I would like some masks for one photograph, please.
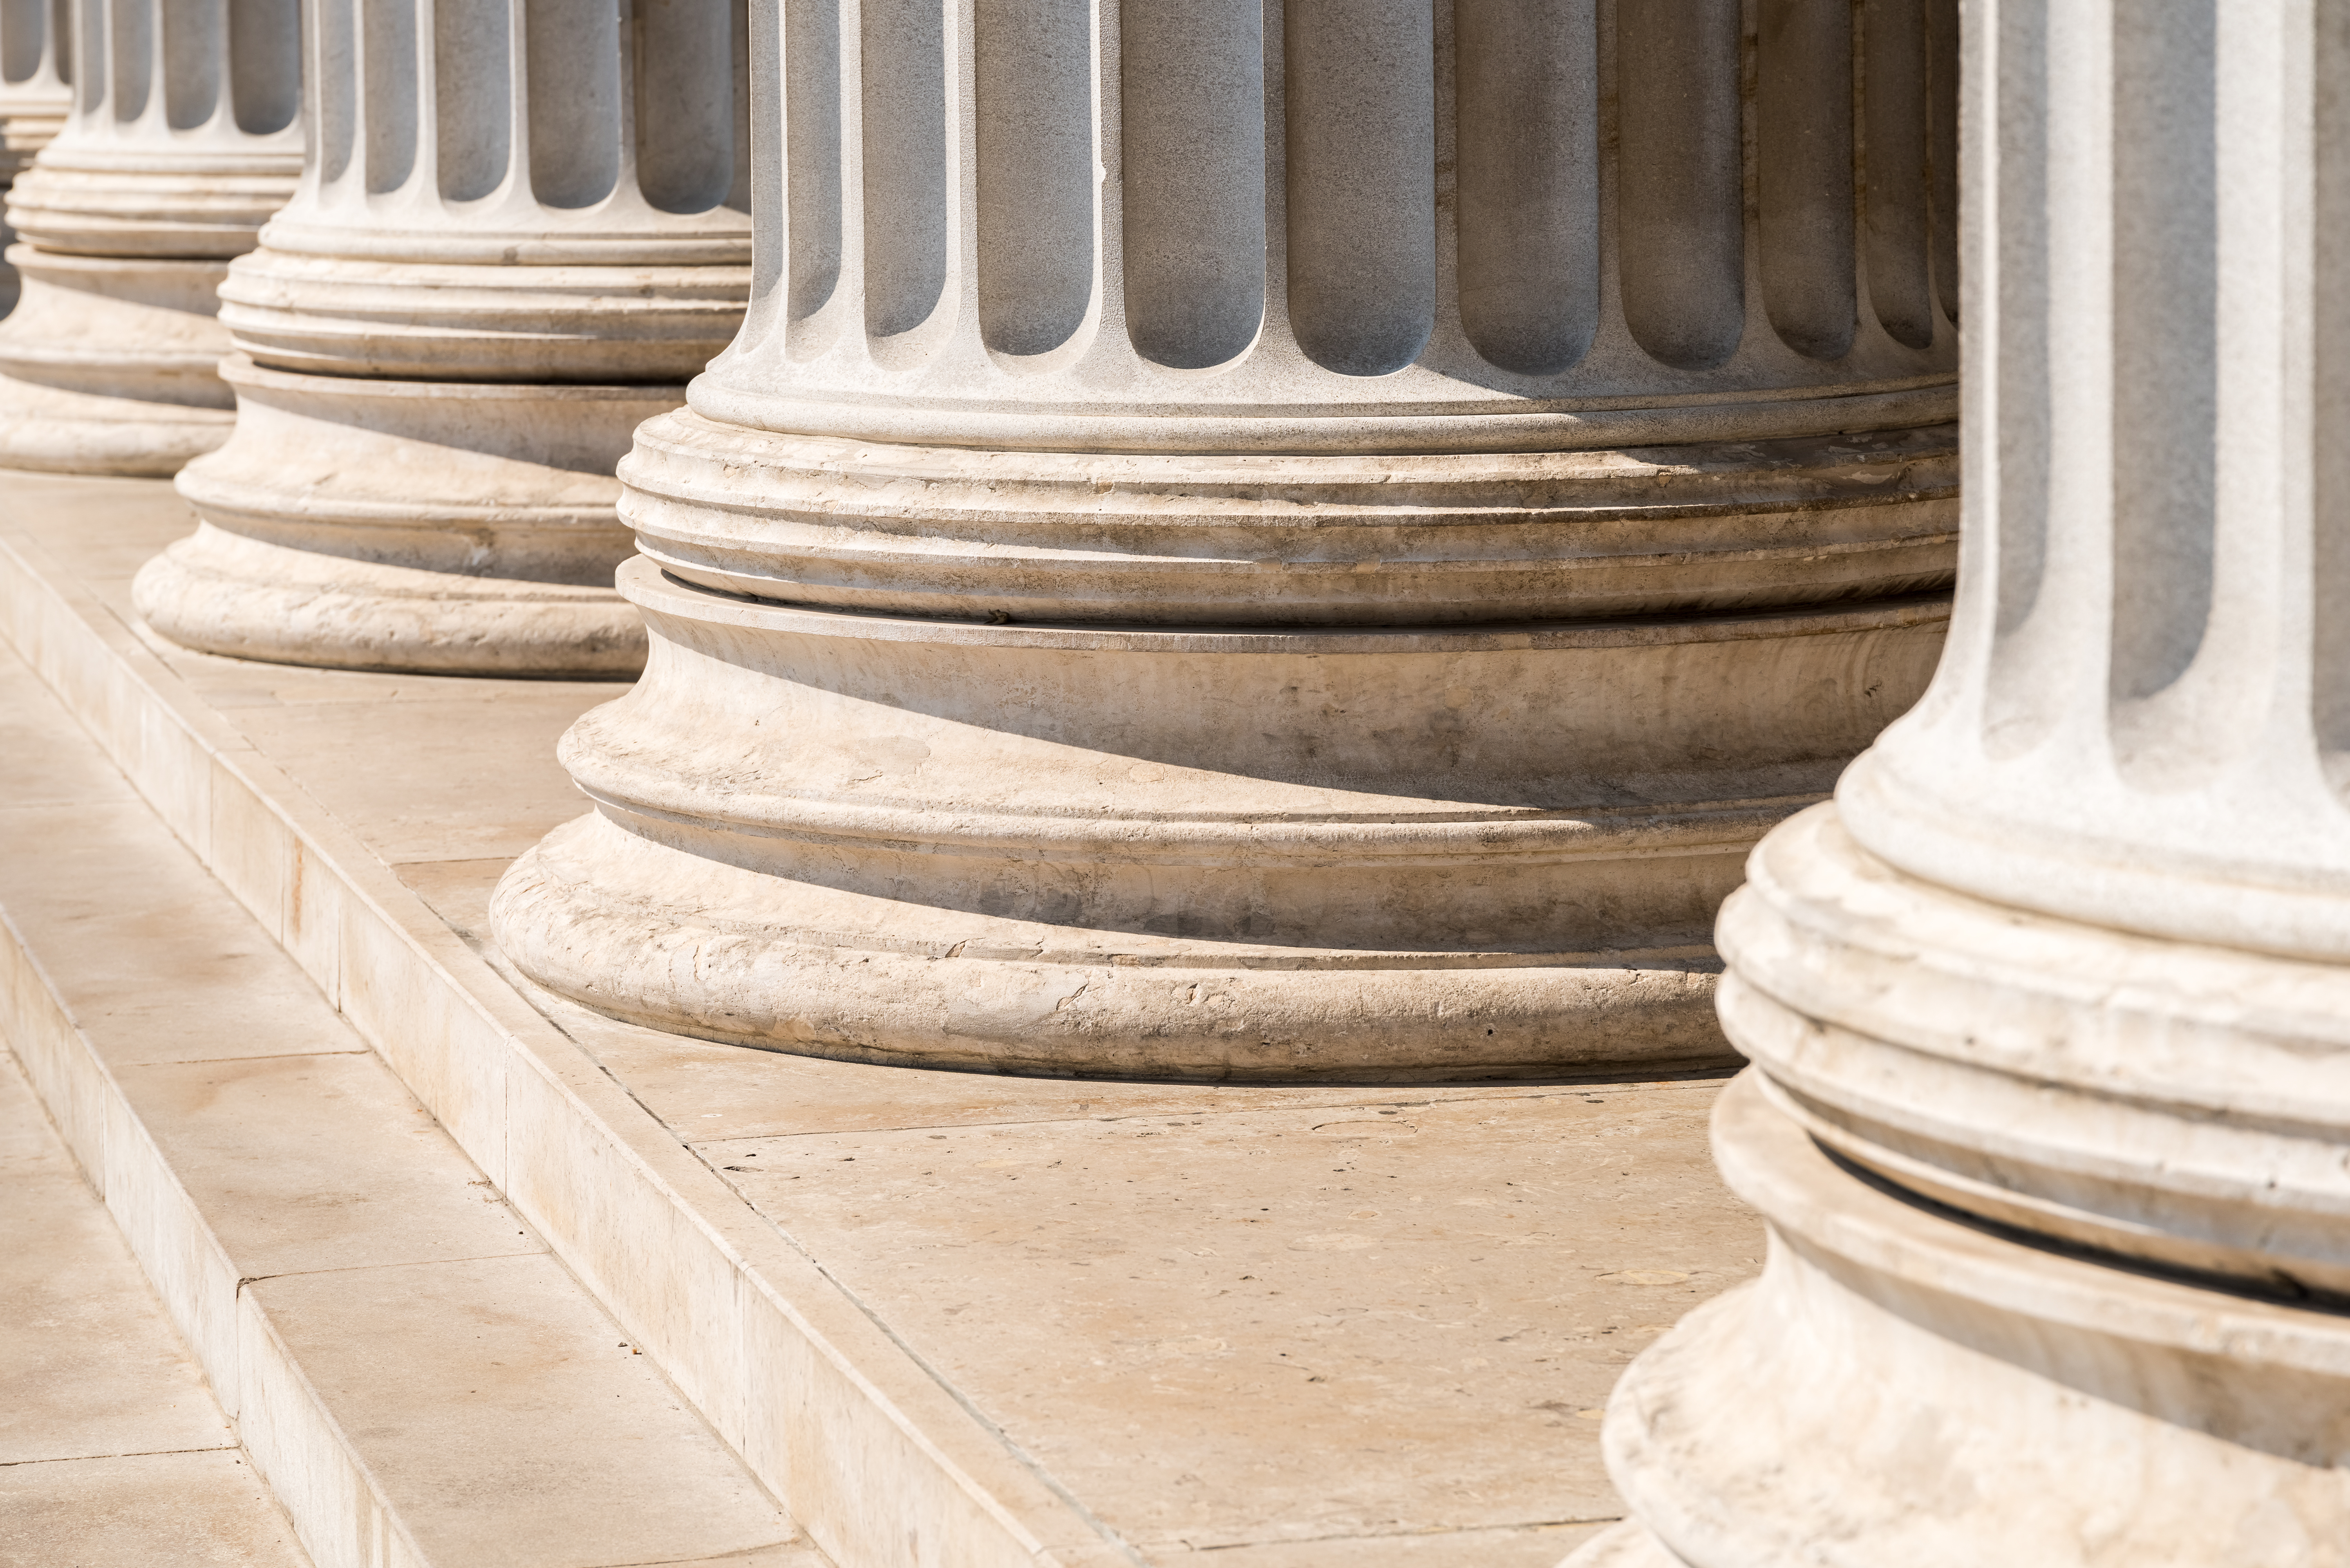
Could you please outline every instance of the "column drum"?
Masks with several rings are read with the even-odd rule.
[[[159,0],[10,0],[0,44],[0,140],[11,147],[50,135],[7,193],[7,220],[18,235],[6,256],[21,278],[22,298],[0,327],[0,465],[80,472],[165,476],[228,437],[234,400],[215,369],[229,341],[217,318],[216,291],[230,259],[252,249],[262,223],[291,195],[302,160],[300,21],[295,0],[224,0],[183,7]],[[52,102],[70,77],[70,109],[58,127],[33,106]]]
[[[487,5],[451,0],[310,0],[316,140],[297,195],[224,283],[222,315],[235,350],[223,369],[239,401],[237,436],[179,482],[203,524],[141,572],[135,597],[151,625],[179,641],[215,652],[294,663],[463,673],[631,673],[645,657],[639,616],[612,591],[613,569],[632,552],[612,472],[638,424],[683,402],[685,383],[734,335],[750,288],[745,16],[740,0],[499,0]]]
[[[1922,691],[1944,624],[1955,524],[1954,295],[1948,244],[1949,67],[1923,13],[1826,8],[1756,28],[1735,1],[1118,5],[1115,0],[764,0],[754,8],[756,286],[744,328],[676,411],[645,425],[619,473],[642,557],[621,578],[653,638],[645,680],[572,731],[563,758],[597,808],[517,863],[495,900],[497,935],[522,968],[565,995],[651,1025],[787,1051],[1000,1070],[1220,1077],[1505,1076],[1602,1063],[1671,1068],[1722,1060],[1707,926],[1759,834],[1825,792],[1840,766]]]

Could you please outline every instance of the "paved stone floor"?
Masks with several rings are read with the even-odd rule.
[[[0,1048],[0,1563],[36,1568],[188,1568],[222,1563],[245,1568],[303,1568],[308,1563],[265,1487],[242,1459],[235,1435],[104,1207],[84,1181],[7,1053]]]
[[[1368,1568],[1439,1563],[1544,1568],[1622,1511],[1599,1463],[1597,1421],[1621,1367],[1677,1317],[1760,1267],[1761,1225],[1721,1188],[1706,1151],[1705,1118],[1720,1081],[1282,1088],[1038,1081],[850,1064],[741,1050],[618,1024],[534,991],[506,971],[520,990],[1058,1491],[1150,1563],[1212,1551],[1222,1568]],[[194,655],[149,639],[172,672],[477,947],[488,891],[508,860],[584,805],[552,757],[556,736],[613,684],[453,680],[296,670]],[[5,525],[127,622],[130,574],[189,521],[162,485],[9,478],[24,497]]]

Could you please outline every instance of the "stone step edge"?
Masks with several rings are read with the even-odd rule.
[[[648,1360],[623,1361],[628,1386],[576,1375],[614,1335],[607,1315],[435,1127],[416,1103],[279,952],[244,971],[269,999],[210,1053],[172,1038],[190,1012],[237,1016],[241,992],[179,968],[192,947],[234,963],[256,958],[254,921],[136,796],[110,787],[83,806],[48,799],[25,803],[42,839],[29,843],[15,813],[0,813],[0,857],[12,857],[0,906],[0,1075],[21,1070],[34,1104],[108,1215],[203,1379],[235,1445],[317,1568],[472,1568],[544,1545],[554,1562],[603,1561],[606,1543],[629,1560],[829,1568],[816,1550],[787,1537],[729,1554],[763,1512],[796,1537],[783,1511]],[[538,1408],[619,1418],[619,1443],[600,1420],[561,1435],[561,1465],[531,1462],[545,1425],[525,1402],[416,1404],[361,1376],[321,1343],[367,1344],[380,1362],[475,1376],[514,1363],[482,1358],[483,1324],[499,1324],[543,1354],[516,1369]],[[3,719],[33,753],[96,778],[108,772],[92,740],[0,649],[7,667]],[[349,1199],[371,1189],[409,1190],[485,1217],[455,1245]],[[359,1137],[337,1146],[336,1223],[298,1216],[318,1188],[260,1174],[314,1158],[322,1123]],[[130,871],[176,892],[89,928],[94,908],[73,886],[84,874],[106,887]],[[610,1542],[643,1518],[606,1487],[624,1473],[645,1493],[681,1485],[710,1506]],[[230,1090],[257,1067],[285,1116],[228,1109],[186,1091],[217,1071]],[[468,1468],[488,1486],[466,1501],[416,1469],[419,1446],[455,1453],[487,1445]],[[385,1281],[430,1290],[441,1312],[380,1316]],[[560,1493],[567,1529],[551,1542],[515,1526]],[[142,1000],[120,990],[137,975],[176,975],[173,985]],[[378,1311],[355,1341],[327,1304]],[[692,1428],[691,1448],[646,1449],[639,1440],[656,1430],[673,1442]],[[533,1480],[552,1471],[584,1479],[534,1492]],[[473,1268],[502,1265],[504,1283],[468,1277]],[[152,914],[168,909],[171,935],[151,929]],[[538,1265],[521,1291],[511,1266]]]
[[[105,1206],[208,1382],[252,1468],[265,1483],[315,1563],[425,1568],[430,1561],[286,1346],[96,1050],[76,1023],[27,939],[8,912],[0,909],[0,1034],[89,1186]]]
[[[0,631],[178,837],[287,952],[506,1198],[840,1568],[897,1568],[916,1554],[941,1568],[1130,1566],[1140,1560],[1030,1465],[816,1264],[748,1207],[571,1039],[534,1009],[358,840],[188,689],[130,627],[27,539],[0,536]]]

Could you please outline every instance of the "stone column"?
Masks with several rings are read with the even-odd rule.
[[[2350,5],[2266,0],[1977,0],[1967,8],[1968,458],[1960,606],[1930,694],[1844,777],[1835,800],[1773,833],[1721,918],[1723,1022],[1757,1065],[1725,1096],[1715,1126],[1721,1168],[1774,1232],[1762,1282],[1697,1313],[1631,1369],[1605,1428],[1611,1469],[1640,1521],[1579,1563],[1941,1565],[2343,1563],[2350,1521]]]
[[[234,400],[214,369],[228,342],[214,315],[226,261],[252,248],[260,224],[291,192],[301,161],[299,24],[294,0],[72,0],[45,13],[60,33],[51,46],[73,79],[70,115],[9,192],[7,214],[20,239],[7,254],[24,281],[21,302],[0,327],[0,466],[163,476],[227,438]],[[0,40],[7,51],[37,36],[29,26]]]
[[[1662,1068],[1720,1059],[1708,926],[1745,852],[1921,691],[1942,632],[1954,536],[1953,333],[1927,29],[1899,6],[1859,40],[1846,5],[1764,5],[1757,35],[1734,0],[1118,4],[1113,0],[761,0],[757,288],[744,330],[677,412],[647,424],[620,472],[642,555],[620,577],[653,635],[645,680],[572,730],[562,755],[598,812],[550,836],[502,882],[494,919],[514,960],[556,991],[653,1026],[789,1051],[1002,1070],[1248,1077],[1509,1075],[1605,1061]]]
[[[316,138],[299,192],[224,285],[223,314],[237,351],[223,369],[240,400],[237,436],[180,480],[201,529],[141,571],[135,598],[151,625],[182,643],[220,653],[307,664],[482,673],[632,672],[643,660],[639,616],[612,592],[612,570],[632,552],[612,472],[638,423],[683,402],[684,382],[725,346],[740,322],[751,282],[742,0],[310,0]]]
[[[64,0],[0,0],[0,192],[4,192],[62,127],[72,100],[69,83],[68,15]],[[0,316],[13,308],[22,286],[14,267],[0,255]],[[15,244],[16,234],[0,214],[0,246]]]

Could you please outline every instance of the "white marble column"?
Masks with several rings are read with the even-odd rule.
[[[297,663],[463,672],[629,672],[643,661],[638,614],[612,592],[612,571],[631,551],[612,472],[638,423],[683,402],[685,382],[733,337],[751,285],[742,0],[310,0],[314,144],[298,193],[223,286],[223,316],[237,351],[223,369],[240,401],[235,439],[180,478],[202,527],[140,574],[140,610],[164,635],[211,651]]]
[[[1977,0],[1966,11],[1967,494],[1959,608],[1930,694],[1846,774],[1835,800],[1773,833],[1721,918],[1724,1024],[1756,1066],[1726,1095],[1715,1127],[1721,1169],[1774,1231],[1762,1281],[1698,1313],[1640,1360],[1617,1393],[1605,1431],[1612,1470],[1639,1521],[1579,1563],[1943,1565],[2338,1564],[2350,1540],[2350,7],[2333,0]]]
[[[763,0],[754,8],[757,286],[746,327],[677,412],[648,423],[619,472],[643,556],[620,576],[653,635],[645,680],[572,730],[562,754],[598,811],[546,840],[500,886],[497,938],[526,971],[594,1007],[660,1027],[793,1052],[1021,1071],[1254,1077],[1511,1075],[1603,1060],[1667,1066],[1721,1059],[1707,929],[1746,851],[1921,691],[1941,635],[1954,539],[1954,331],[1927,27],[1908,10],[1856,39],[1848,5],[1765,5],[1756,32],[1736,1],[1204,0],[1181,5],[1095,0]]]
[[[216,291],[229,259],[251,249],[261,223],[291,193],[301,160],[299,26],[296,0],[74,0],[47,8],[9,0],[15,16],[0,52],[45,42],[50,64],[22,78],[29,93],[62,70],[72,78],[71,113],[8,192],[7,218],[19,235],[7,255],[23,278],[23,298],[0,328],[0,465],[89,472],[164,475],[227,438],[234,403],[215,368],[228,340],[216,319]],[[0,99],[12,140],[16,111]]]
[[[4,192],[62,127],[71,103],[68,8],[64,0],[0,0],[0,192]],[[14,267],[0,254],[0,316],[13,308],[22,286]],[[0,246],[15,244],[16,234],[0,214]]]

